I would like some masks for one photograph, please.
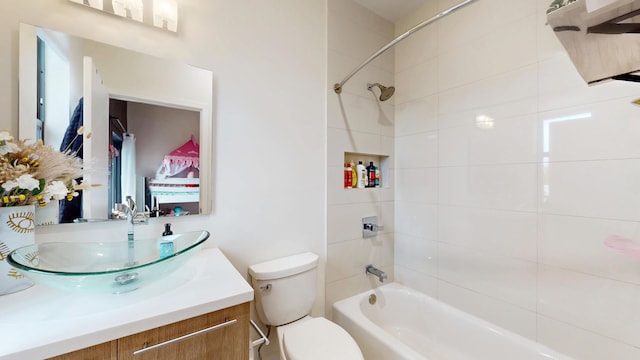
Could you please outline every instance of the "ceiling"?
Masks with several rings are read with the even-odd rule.
[[[394,23],[398,20],[402,18],[427,4],[428,2],[434,0],[352,0],[382,17]]]

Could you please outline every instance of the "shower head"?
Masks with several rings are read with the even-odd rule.
[[[381,93],[379,99],[381,101],[385,101],[392,97],[396,89],[392,86],[386,87],[378,83],[371,84],[369,83],[368,82],[367,87],[368,90],[373,92],[373,87],[376,86],[380,89]]]

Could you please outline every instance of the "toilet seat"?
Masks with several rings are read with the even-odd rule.
[[[288,360],[360,360],[365,359],[355,341],[344,329],[332,322],[324,318],[312,318],[294,323],[287,326],[282,335],[282,340],[283,352]]]

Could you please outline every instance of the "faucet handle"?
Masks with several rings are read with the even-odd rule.
[[[130,210],[134,215],[137,213],[137,210],[135,202],[132,198],[131,196],[126,196],[125,203],[126,201],[126,204]]]
[[[384,230],[384,226],[379,225],[372,223],[365,223],[367,224],[363,224],[363,229],[375,232]]]
[[[384,226],[380,225],[377,224],[377,217],[373,216],[374,217],[367,217],[362,219],[362,224],[363,236],[364,238],[373,236],[377,235],[378,232],[384,230]]]
[[[139,225],[142,224],[147,225],[149,220],[149,213],[147,212],[139,212],[135,214],[132,219],[132,223],[135,225]]]
[[[129,210],[127,204],[121,203],[116,203],[114,204],[114,208],[112,211],[112,217],[115,219],[125,219],[127,218],[127,214]]]

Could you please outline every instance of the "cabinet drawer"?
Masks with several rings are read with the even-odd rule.
[[[112,341],[108,342],[83,349],[62,355],[47,359],[50,360],[85,360],[90,359],[113,360],[117,360],[117,355],[118,343],[116,339]]]
[[[145,360],[175,359],[188,360],[218,359],[231,360],[235,359],[244,360],[248,359],[249,335],[249,302],[161,327],[118,339],[118,360],[128,359]]]

